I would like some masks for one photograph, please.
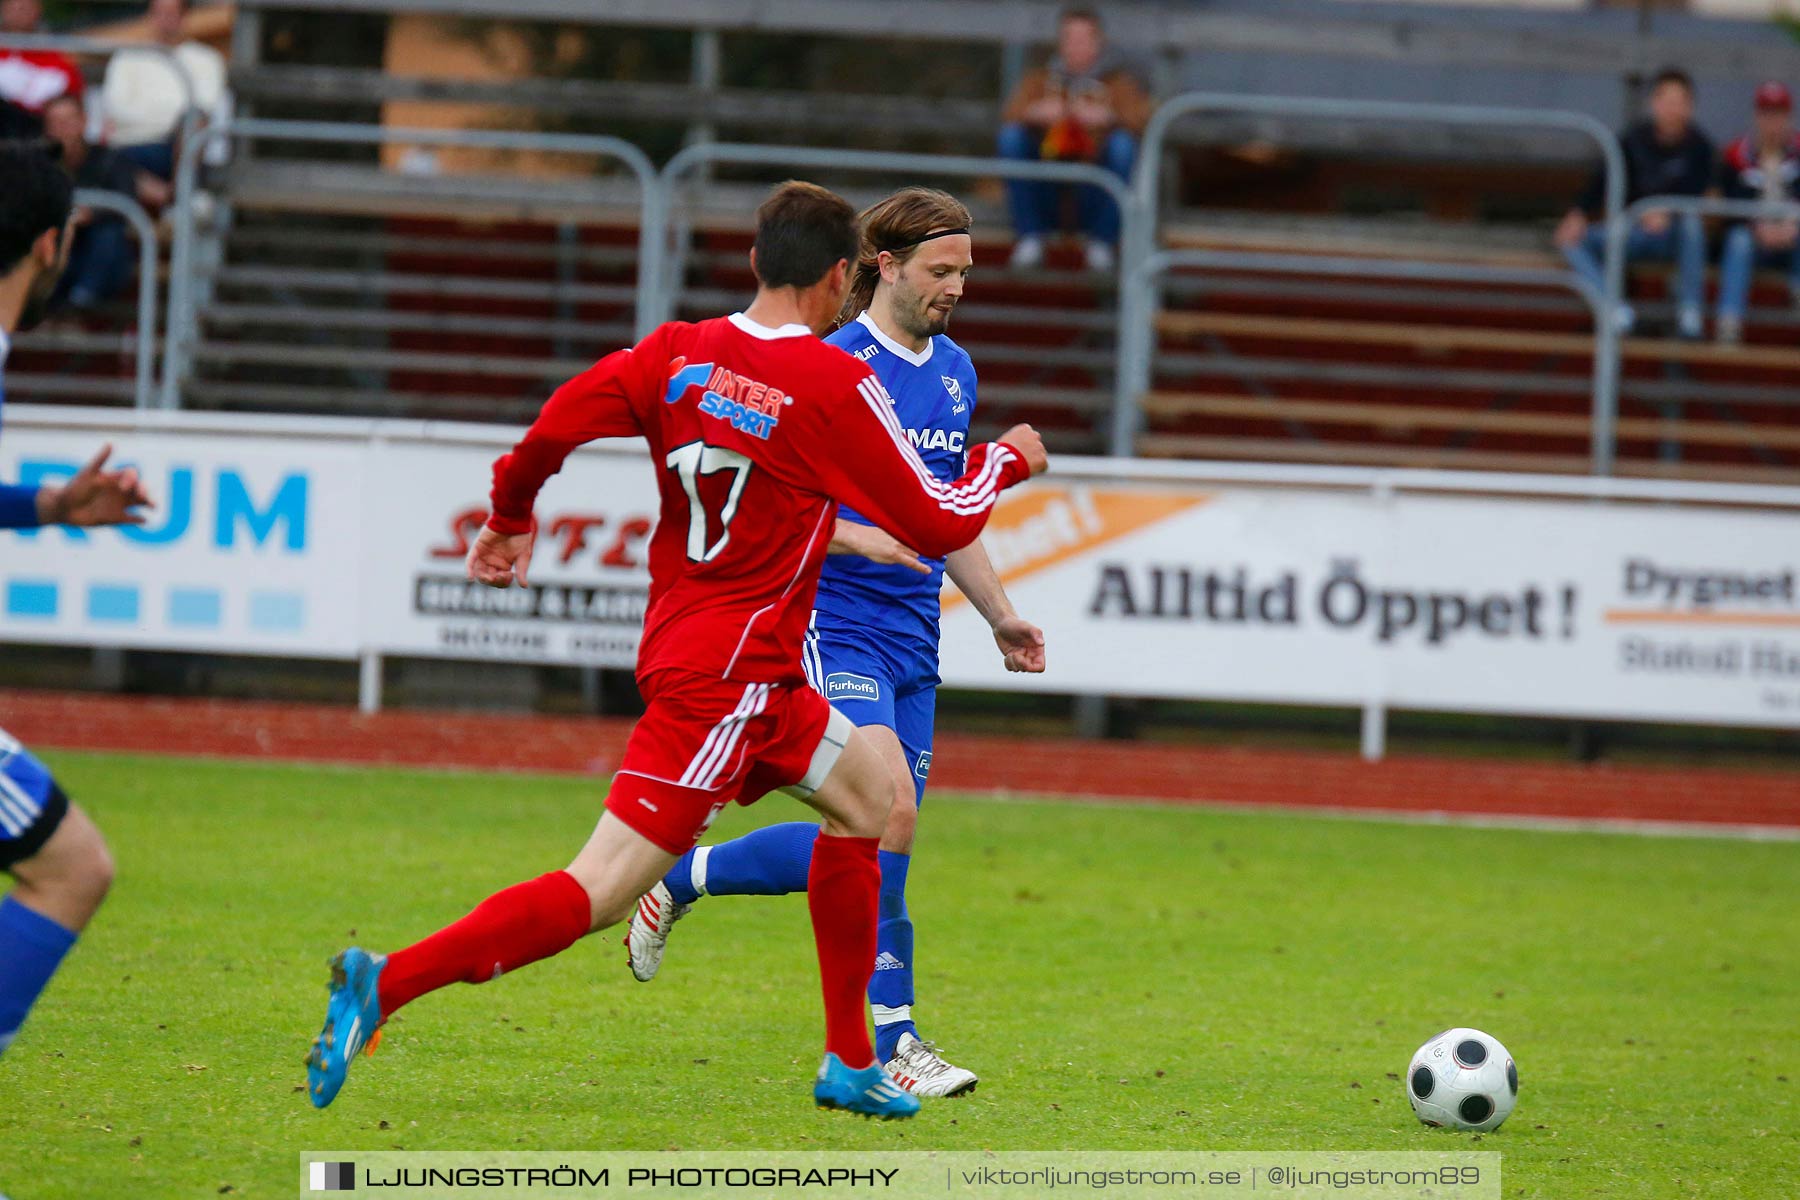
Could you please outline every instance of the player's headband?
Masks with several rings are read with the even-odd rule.
[[[885,245],[876,248],[878,253],[885,252],[893,253],[914,247],[928,241],[950,236],[965,235],[971,232],[970,227],[964,227],[940,230],[909,241]]]

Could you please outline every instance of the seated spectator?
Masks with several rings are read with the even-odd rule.
[[[1101,18],[1090,9],[1072,8],[1061,13],[1057,54],[1046,67],[1027,73],[1006,105],[999,142],[1000,156],[1011,159],[1097,162],[1124,178],[1129,178],[1151,106],[1144,88],[1127,70],[1107,56]],[[1046,236],[1058,228],[1064,189],[1057,185],[1015,179],[1006,181],[1016,241],[1011,265],[1022,268],[1039,266],[1043,261]],[[1084,186],[1077,189],[1078,222],[1087,240],[1086,260],[1090,270],[1111,271],[1122,220],[1116,202],[1100,187]]]
[[[1677,68],[1665,68],[1655,76],[1648,103],[1648,116],[1619,135],[1626,166],[1626,204],[1648,196],[1702,196],[1712,184],[1714,149],[1708,137],[1693,123],[1694,89],[1690,76]],[[1624,248],[1627,262],[1645,260],[1676,262],[1677,330],[1684,339],[1702,336],[1706,249],[1702,222],[1697,215],[1652,211],[1645,214],[1628,233]],[[1590,223],[1603,212],[1604,170],[1596,173],[1577,205],[1568,212],[1556,230],[1555,241],[1572,268],[1597,288],[1603,288],[1604,227]],[[1612,317],[1623,334],[1635,328],[1635,311],[1624,303]]]
[[[76,230],[66,270],[52,301],[53,307],[65,306],[84,316],[120,293],[130,281],[133,255],[123,218],[114,213],[78,207],[72,220]],[[149,209],[160,208],[169,201],[168,184],[141,170],[110,149],[86,141],[87,114],[81,98],[67,94],[48,103],[44,116],[46,136],[60,144],[62,166],[72,177],[76,188],[116,192],[134,199]]]
[[[28,116],[32,122],[40,122],[46,105],[62,95],[82,96],[85,82],[74,62],[59,51],[0,49],[0,99]],[[41,0],[0,0],[0,34],[43,34]],[[18,126],[21,118],[14,114],[0,114],[6,124]],[[29,136],[39,131],[24,125],[17,130]]]
[[[1792,120],[1792,98],[1788,88],[1777,81],[1762,84],[1755,93],[1753,129],[1726,146],[1719,165],[1718,188],[1727,199],[1800,203],[1800,139]],[[1758,265],[1787,271],[1791,303],[1800,310],[1800,222],[1788,219],[1736,221],[1727,227],[1722,252],[1715,338],[1722,344],[1735,345],[1742,341],[1743,322],[1754,270]]]
[[[127,48],[116,53],[109,62],[104,81],[105,114],[110,130],[109,143],[134,164],[164,180],[173,179],[177,132],[190,98],[179,73],[168,57],[158,51]],[[203,113],[214,113],[224,97],[226,72],[222,55],[203,43],[183,39],[187,0],[150,0],[147,15],[154,41],[171,52],[193,85],[192,104]]]

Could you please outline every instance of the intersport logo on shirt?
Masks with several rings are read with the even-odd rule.
[[[778,424],[781,408],[793,402],[786,394],[767,384],[744,377],[712,363],[688,364],[684,358],[677,358],[670,364],[670,379],[665,396],[666,404],[674,404],[692,387],[705,386],[698,408],[702,414],[726,421],[735,429],[766,441]]]

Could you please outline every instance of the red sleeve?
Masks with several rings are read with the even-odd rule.
[[[556,390],[522,440],[494,463],[488,527],[506,536],[530,531],[533,505],[544,482],[559,470],[567,456],[580,445],[599,438],[640,436],[644,433],[631,399],[633,392],[643,392],[645,381],[666,371],[663,330],[659,328],[636,347],[612,353]]]
[[[925,557],[940,557],[974,542],[981,532],[1001,491],[1030,477],[1030,468],[1019,451],[1003,443],[985,443],[970,450],[965,475],[949,484],[936,478],[919,458],[893,414],[892,403],[876,378],[865,369],[861,379],[852,378],[851,394],[825,429],[825,444],[814,458],[825,493],[848,505]]]

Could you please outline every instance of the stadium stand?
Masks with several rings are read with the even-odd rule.
[[[129,404],[150,390],[137,380],[139,348],[146,339],[156,343],[160,330],[143,327],[146,310],[134,287],[84,312],[79,320],[64,320],[21,341],[8,380],[14,398],[67,403]],[[151,19],[141,13],[119,20],[111,18],[140,6],[113,5],[101,11],[102,20],[72,36],[39,28],[28,33],[0,31],[0,57],[37,42],[57,47],[34,53],[54,54],[73,64],[83,80],[90,114],[90,132],[109,128],[104,77],[116,51],[141,48],[154,41]],[[181,22],[184,38],[218,49],[223,47],[232,27],[230,5],[192,6]],[[131,261],[137,263],[142,247],[141,233],[159,214],[140,211],[125,225],[131,239]],[[156,290],[166,287],[166,245],[159,239],[153,247],[157,264],[154,282]],[[186,70],[177,64],[169,69],[179,75]]]
[[[193,407],[520,421],[549,385],[629,335],[637,270],[634,190],[622,175],[508,170],[508,163],[257,142],[205,182],[213,204],[197,256],[198,326],[179,391]],[[574,0],[400,5],[372,0],[251,0],[236,7],[230,86],[251,115],[454,122],[482,112],[523,127],[631,130],[667,150],[685,139],[746,137],[798,144],[868,143],[991,154],[1001,94],[1054,24],[1055,4],[1019,0],[958,9],[956,21],[934,22],[871,0],[846,0],[825,12],[702,0],[608,4],[604,17]],[[1213,270],[1168,278],[1140,453],[1562,471],[1588,470],[1591,341],[1581,303],[1557,289],[1378,282],[1320,275]],[[1701,79],[1701,120],[1726,129],[1756,79],[1799,72],[1800,54],[1736,22],[1662,15],[1647,34],[1622,13],[1457,12],[1454,21],[1425,7],[1229,1],[1205,6],[1107,4],[1108,33],[1163,95],[1192,86],[1459,102],[1507,102],[1520,92],[1617,122],[1632,77],[1677,56]],[[1587,165],[1578,140],[1219,116],[1184,122],[1172,140],[1162,243],[1552,267],[1544,226]],[[984,369],[984,433],[1023,418],[1043,425],[1057,450],[1103,450],[1116,363],[1117,293],[1113,279],[1079,272],[1073,252],[1054,253],[1046,269],[1011,273],[998,188],[968,188],[980,228],[979,275],[955,331]],[[1638,337],[1624,347],[1618,468],[1624,473],[1765,480],[1796,478],[1795,322],[1772,276],[1754,293],[1745,347],[1732,351]],[[692,37],[688,78],[441,77],[366,53],[308,61],[306,30],[397,11],[407,20],[455,14]],[[851,91],[820,91],[814,78],[749,82],[731,55],[803,36],[835,48],[901,33],[921,58],[940,53],[992,90],[921,101],[888,73],[858,76]],[[680,313],[714,311],[743,290],[746,216],[766,175],[722,170],[688,197]],[[74,381],[70,356],[128,346],[119,336],[82,331],[23,344],[13,387],[20,398],[123,401],[132,394],[124,354]],[[1660,270],[1634,272],[1640,312],[1662,317]],[[827,178],[861,201],[883,190],[866,175]]]
[[[1592,340],[1583,306],[1565,290],[1353,282],[1331,277],[1210,272],[1176,276],[1158,326],[1160,349],[1140,452],[1160,456],[1239,458],[1575,473],[1589,470]],[[1795,321],[1778,280],[1766,279],[1756,319],[1771,340],[1739,349],[1639,337],[1624,342],[1618,471],[1625,474],[1791,483],[1797,462],[1796,382],[1800,382],[1800,351],[1790,348]],[[1547,254],[1498,249],[1476,256],[1465,246],[1463,260],[1498,266],[1553,266]],[[1189,245],[1231,244],[1214,234],[1176,236]],[[1661,287],[1659,272],[1645,271],[1636,280],[1645,291]],[[1357,253],[1377,258],[1382,248],[1365,240]],[[1324,249],[1290,241],[1288,251]],[[1391,247],[1387,253],[1417,254],[1416,248]]]

